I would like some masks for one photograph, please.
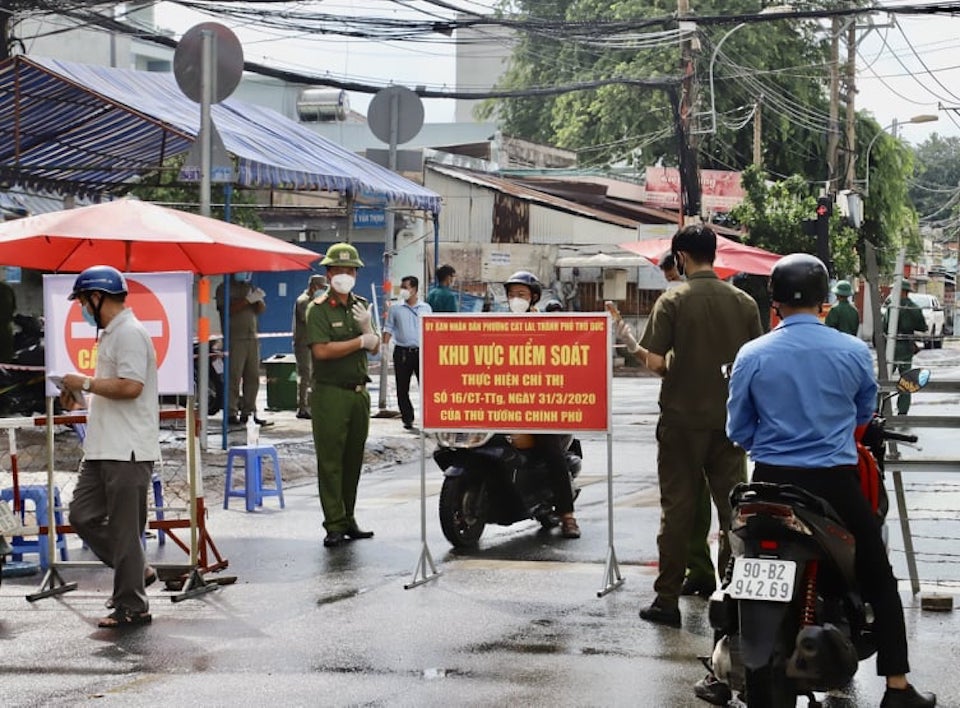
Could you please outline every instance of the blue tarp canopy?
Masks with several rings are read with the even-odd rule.
[[[161,167],[166,159],[189,150],[199,133],[200,107],[181,92],[172,74],[99,67],[43,58],[19,56],[0,62],[0,179],[10,184],[84,194],[115,190],[137,177]],[[358,199],[439,212],[440,196],[330,141],[275,111],[229,98],[212,107],[212,119],[228,152],[237,159],[238,184],[245,187],[340,192]]]

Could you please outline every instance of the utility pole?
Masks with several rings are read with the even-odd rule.
[[[845,189],[855,189],[856,141],[856,111],[855,107],[856,85],[856,50],[857,46],[856,27],[856,18],[849,18],[849,25],[847,29],[847,55],[845,83],[846,99],[846,173],[844,183]]]
[[[13,9],[9,0],[0,0],[0,60],[4,60],[10,57],[10,35],[13,17]]]
[[[840,22],[839,17],[833,17],[831,23],[831,48],[829,65],[830,73],[830,97],[827,154],[827,192],[833,192],[836,187],[835,181],[838,177],[839,113],[839,50]]]
[[[681,44],[681,60],[682,82],[679,100],[680,143],[679,147],[681,184],[680,189],[681,202],[680,215],[680,225],[683,226],[688,216],[699,217],[701,210],[700,188],[695,146],[691,144],[691,116],[694,103],[694,80],[695,74],[693,41],[689,38],[691,31],[682,33]],[[677,0],[677,10],[681,30],[693,28],[682,19],[690,13],[689,0]]]
[[[762,164],[762,147],[761,143],[762,135],[762,95],[760,95],[755,103],[753,121],[753,165],[760,167]]]

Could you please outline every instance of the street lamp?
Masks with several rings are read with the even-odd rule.
[[[902,124],[918,124],[922,123],[935,122],[939,120],[939,116],[934,114],[921,114],[910,118],[904,121],[899,121],[895,118],[889,125],[884,127],[881,131],[877,132],[868,144],[866,151],[866,174],[864,184],[864,192],[865,196],[869,196],[870,170],[870,156],[872,148],[877,139],[889,129],[892,137],[897,138],[897,127]]]
[[[746,22],[742,22],[736,25],[723,36],[716,45],[712,53],[709,68],[709,79],[711,99],[711,109],[710,113],[711,123],[711,127],[707,132],[712,134],[716,132],[716,125],[717,123],[715,103],[714,76],[714,66],[717,56],[722,45],[728,38],[738,30],[750,23]],[[762,15],[783,15],[793,13],[794,9],[791,5],[785,4],[780,5],[772,5],[764,8],[757,14]]]

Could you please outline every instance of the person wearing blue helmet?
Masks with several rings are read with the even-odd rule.
[[[129,290],[123,274],[109,266],[94,266],[83,271],[76,279],[69,299],[78,303],[85,321],[96,329],[98,341],[96,368],[92,376],[80,372],[63,375],[60,401],[66,411],[81,408],[85,394],[88,398],[87,429],[83,444],[84,460],[69,509],[69,522],[101,562],[114,569],[113,592],[107,604],[114,611],[99,622],[99,627],[112,629],[147,624],[152,620],[145,588],[157,578],[155,570],[147,565],[140,539],[147,520],[147,496],[155,463],[160,457],[158,376],[156,355],[150,335],[125,302]]]

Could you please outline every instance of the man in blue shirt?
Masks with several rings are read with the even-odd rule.
[[[383,342],[385,346],[394,338],[393,359],[398,402],[404,429],[413,430],[414,411],[409,395],[410,384],[412,376],[416,376],[419,383],[420,316],[432,312],[431,305],[419,300],[418,293],[419,279],[413,275],[402,278],[399,301],[389,308],[384,326]]]
[[[868,505],[857,478],[857,455],[854,437],[855,426],[870,421],[876,401],[877,389],[870,352],[864,342],[821,324],[817,316],[828,291],[828,273],[822,261],[808,254],[793,254],[778,260],[771,273],[771,295],[782,321],[773,331],[743,346],[736,357],[729,384],[727,437],[747,450],[755,463],[752,481],[796,485],[826,500],[837,512],[856,539],[856,570],[862,593],[875,613],[874,635],[877,643],[877,673],[886,677],[887,688],[880,708],[926,708],[937,704],[934,694],[917,692],[905,679],[909,669],[903,612],[897,585],[875,517]]]

